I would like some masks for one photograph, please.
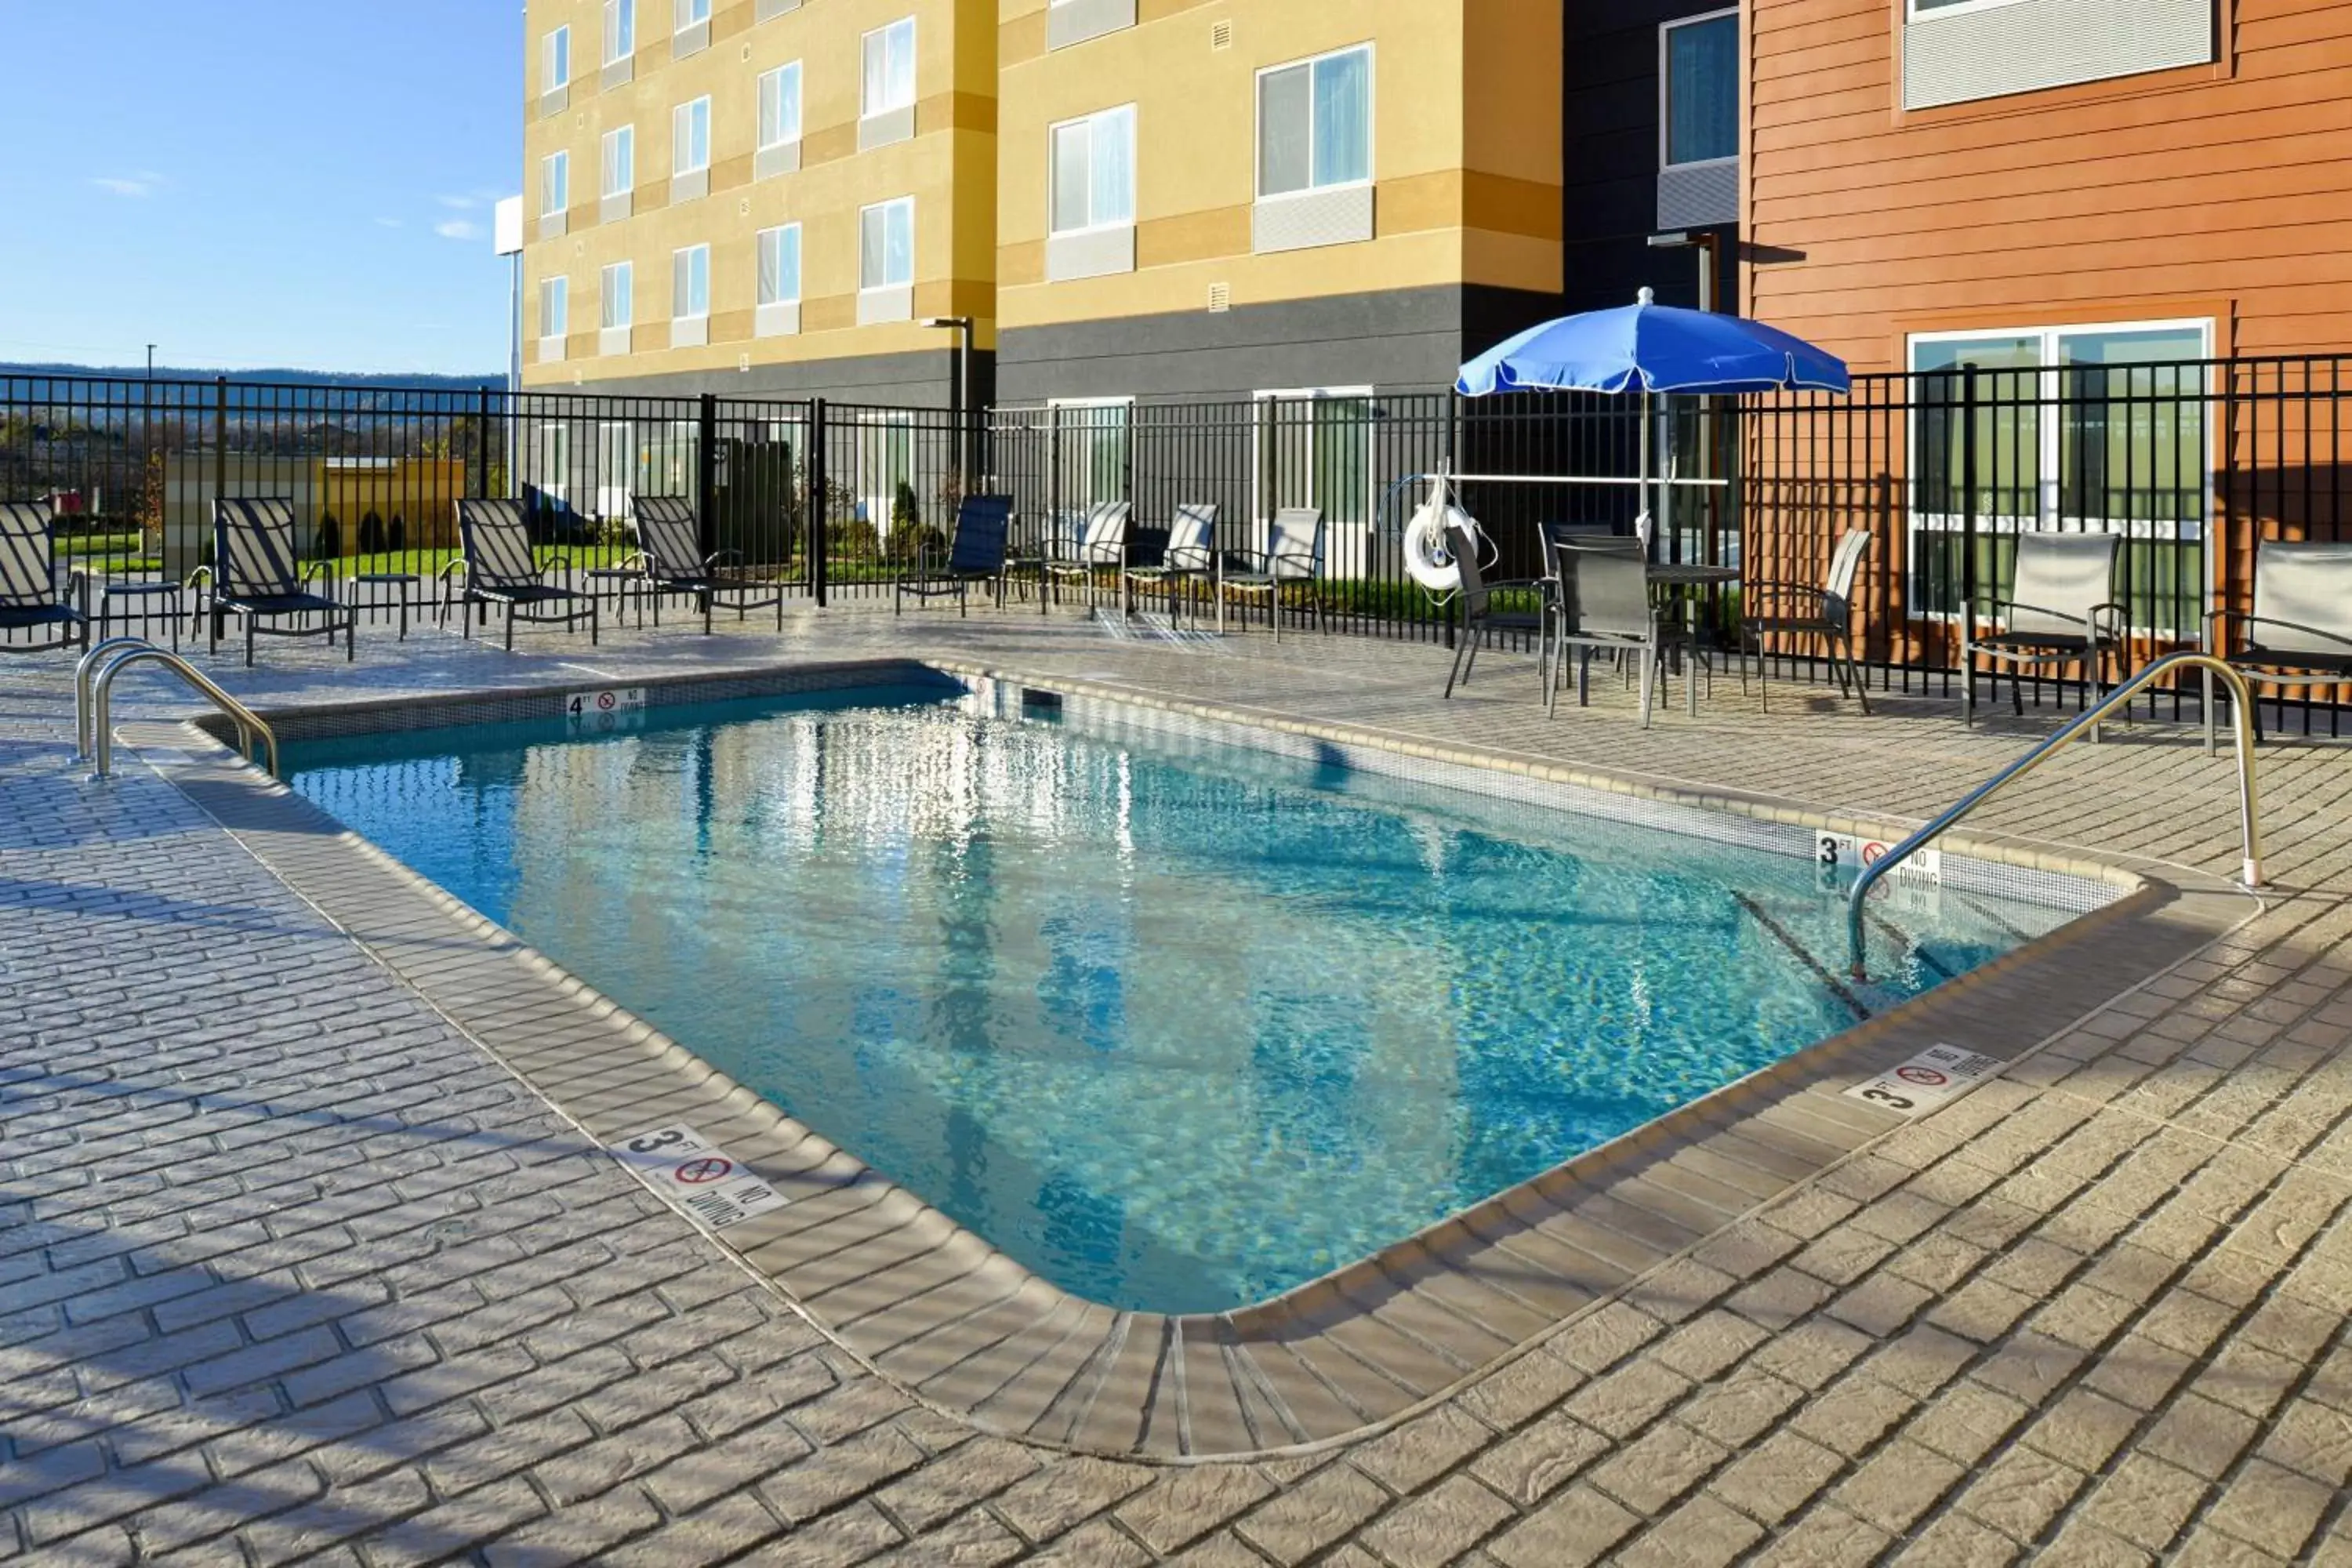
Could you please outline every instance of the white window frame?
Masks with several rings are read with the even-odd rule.
[[[677,248],[672,254],[673,299],[672,321],[707,321],[709,315],[711,246],[706,242]],[[682,262],[689,283],[688,296],[681,300],[676,286]],[[701,299],[697,309],[690,290],[698,264]]]
[[[1673,162],[1671,155],[1670,91],[1671,73],[1671,33],[1685,27],[1731,17],[1736,30],[1739,28],[1739,8],[1736,5],[1706,13],[1679,17],[1658,24],[1657,121],[1659,170],[1696,170],[1738,164],[1742,152],[1738,146],[1732,153],[1719,158]],[[1741,142],[1737,99],[1735,89],[1735,142]],[[2011,0],[1998,0],[2004,5]]]
[[[868,120],[914,107],[919,99],[919,41],[916,17],[910,14],[860,35],[860,118]],[[887,52],[889,37],[904,29],[908,40],[907,94],[904,101],[877,104],[866,100],[870,73],[867,68],[867,55],[877,40],[881,40],[886,52],[884,76],[887,78]]]
[[[796,305],[802,302],[804,262],[803,224],[796,220],[761,230],[755,237],[755,306]],[[791,292],[772,300],[757,297],[757,290],[764,281],[766,274],[766,254],[771,236],[781,237],[793,235],[793,263]]]
[[[605,265],[600,269],[599,331],[615,331],[634,328],[634,267],[632,261],[625,260]],[[626,310],[615,321],[613,307],[614,297],[614,282],[617,279],[622,283]]]
[[[1251,149],[1255,201],[1261,203],[1302,199],[1333,192],[1371,187],[1377,180],[1378,104],[1377,90],[1377,51],[1373,40],[1368,40],[1257,68],[1253,80],[1254,136]],[[1362,178],[1320,184],[1313,184],[1313,164],[1311,68],[1324,61],[1360,52],[1366,56],[1366,173]],[[1264,83],[1265,77],[1301,67],[1310,68],[1308,173],[1309,184],[1297,191],[1269,194],[1263,187],[1265,170],[1264,127]]]
[[[2021,0],[1958,0],[1948,5],[1922,5],[1918,0],[1905,0],[1906,23],[1924,17],[1940,19],[1949,16],[2000,9],[2024,2]]]
[[[1049,235],[1056,237],[1134,227],[1137,208],[1139,205],[1139,115],[1137,103],[1129,102],[1057,121],[1048,126],[1048,156],[1046,160],[1046,200]],[[1129,210],[1125,217],[1108,221],[1097,218],[1093,211],[1091,130],[1096,122],[1117,114],[1127,118]],[[1088,223],[1073,228],[1056,227],[1057,214],[1059,138],[1063,131],[1083,123],[1090,128],[1089,158]]]
[[[861,206],[858,213],[859,292],[867,293],[912,287],[915,274],[915,197],[909,194]],[[865,257],[864,237],[868,215],[900,207],[907,211],[908,275],[904,280],[870,281],[865,275],[864,264]],[[883,254],[887,255],[887,232]]]
[[[1111,436],[1114,429],[1124,448],[1120,455],[1125,468],[1132,469],[1135,432],[1133,414],[1138,400],[1132,395],[1048,399],[1047,408],[1061,470],[1055,475],[1056,498],[1063,512],[1091,506],[1103,500],[1129,499],[1123,494],[1097,497],[1091,483],[1082,486],[1084,497],[1072,497],[1066,481],[1071,467],[1091,468],[1093,441]],[[1103,409],[1120,409],[1123,417],[1115,425],[1081,420],[1073,424],[1061,417],[1065,413]],[[1069,449],[1073,435],[1087,442],[1086,462],[1076,463]],[[1070,539],[1061,547],[1075,554],[1083,543],[1082,539]]]
[[[761,73],[756,81],[755,108],[758,150],[763,152],[797,143],[802,140],[804,119],[804,84],[802,60],[794,59]],[[766,137],[770,83],[780,85],[788,74],[792,78],[793,112],[788,134],[782,134],[772,141]]]
[[[572,422],[559,418],[537,425],[535,432],[535,484],[542,493],[568,505],[572,475]]]
[[[540,216],[542,219],[565,215],[570,209],[569,149],[562,149],[545,155],[541,159],[541,203]]]
[[[604,0],[604,65],[609,67],[632,58],[635,51],[636,24],[636,0]]]
[[[569,276],[564,274],[554,274],[541,278],[540,284],[540,338],[542,342],[551,340],[561,341],[569,335]],[[551,301],[557,307],[551,312]]]
[[[542,35],[540,92],[542,97],[568,88],[571,80],[570,26],[566,24],[553,28]]]
[[[2039,406],[2052,413],[2036,420],[2036,515],[1999,515],[1988,520],[2002,530],[2020,533],[2101,531],[2133,541],[2179,543],[2210,541],[2210,521],[2215,516],[2213,431],[2210,374],[2203,392],[2208,415],[2198,482],[2205,518],[2195,521],[2094,518],[2063,514],[2063,419],[2056,416],[2066,366],[2058,361],[2057,346],[2067,337],[2104,333],[2195,331],[2200,336],[2200,360],[2212,360],[2216,321],[2201,317],[2010,326],[1999,325],[1909,333],[1906,342],[1906,372],[1914,378],[1927,373],[1918,370],[1918,349],[1928,344],[2004,339],[2037,339],[2041,363],[2033,371],[1990,369],[1980,374],[2033,376]],[[1962,527],[1958,514],[1925,511],[1919,491],[1925,477],[1921,441],[1925,421],[1916,416],[1906,420],[1906,560],[1922,559],[1917,537],[1925,531],[1948,535]],[[1907,619],[1950,622],[1957,615],[1906,604]],[[2176,636],[2189,628],[2137,627],[2131,629]],[[2210,608],[2210,573],[2204,594]],[[1973,486],[1974,476],[1964,476],[1963,487]]]
[[[674,35],[711,21],[712,0],[676,0],[674,10]]]
[[[1378,497],[1372,455],[1378,402],[1376,389],[1370,385],[1355,385],[1258,390],[1252,395],[1253,413],[1256,416],[1259,405],[1278,402],[1308,403],[1337,400],[1360,401],[1370,405],[1364,430],[1366,486],[1361,510],[1364,520],[1374,517]],[[1263,441],[1266,422],[1261,417],[1252,418],[1253,507],[1262,548],[1273,512],[1264,510],[1266,498]],[[1314,505],[1323,512],[1326,532],[1326,570],[1329,572],[1339,529],[1368,530],[1367,521],[1334,520],[1333,509],[1318,494],[1303,504]]]
[[[605,132],[600,140],[600,169],[599,190],[600,199],[607,199],[633,194],[635,182],[635,125],[629,123]],[[614,149],[626,148],[625,178],[616,189],[614,184],[616,163]]]
[[[676,105],[673,110],[673,178],[708,171],[711,161],[711,96],[705,94]],[[701,133],[700,161],[690,163],[683,161],[691,155],[693,126],[698,118]]]

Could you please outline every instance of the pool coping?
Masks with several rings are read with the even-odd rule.
[[[927,1404],[990,1431],[1068,1450],[1181,1462],[1300,1453],[1345,1443],[1406,1418],[1500,1367],[1629,1289],[1657,1287],[1706,1240],[1907,1124],[1843,1092],[1933,1044],[1955,1043],[2013,1064],[2089,1013],[2193,956],[2261,910],[2259,900],[2202,871],[1993,834],[1954,837],[1954,851],[2131,886],[2124,897],[1923,996],[1820,1042],[1361,1260],[1264,1303],[1225,1313],[1172,1316],[1102,1308],[1055,1287],[776,1109],[256,769],[194,722],[153,733],[138,753],[201,805],[269,869],[600,1144],[665,1121],[689,1121],[793,1200],[784,1208],[713,1234],[843,1348]],[[1830,831],[1885,835],[1891,820],[1339,725],[951,659],[863,658],[630,680],[670,690],[746,685],[782,693],[936,675],[1031,689]],[[535,686],[306,707],[268,714],[289,733],[417,728],[495,703],[560,711],[562,689]]]

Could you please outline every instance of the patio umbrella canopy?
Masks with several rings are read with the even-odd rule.
[[[1644,288],[1635,304],[1558,319],[1521,332],[1463,366],[1455,388],[1465,396],[1480,396],[1509,391],[1583,390],[1612,395],[1632,392],[1730,395],[1795,388],[1848,393],[1852,382],[1844,362],[1779,329],[1742,317],[1655,305]]]

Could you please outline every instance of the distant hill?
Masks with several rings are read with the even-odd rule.
[[[265,367],[228,371],[157,366],[153,374],[155,381],[209,382],[225,375],[231,381],[310,387],[402,387],[449,392],[468,391],[486,385],[495,390],[505,385],[506,371],[500,370],[476,375],[422,374],[388,372],[344,373]],[[145,366],[96,366],[55,363],[0,363],[0,377],[47,378],[76,377],[144,381],[148,374]]]

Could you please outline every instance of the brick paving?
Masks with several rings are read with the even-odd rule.
[[[1756,1211],[1454,1395],[1360,1442],[1244,1465],[1165,1466],[1057,1452],[973,1432],[859,1365],[764,1282],[612,1167],[572,1126],[158,778],[135,767],[103,791],[79,783],[58,666],[25,658],[0,665],[0,1549],[23,1562],[1205,1563],[1424,1564],[2352,1562],[2352,1360],[2343,1304],[2352,1294],[2352,847],[2340,751],[2283,746],[2265,758],[2279,893],[2256,922],[2066,1029],[1988,1086]],[[2031,724],[1963,735],[1945,705],[1892,700],[1868,721],[1783,686],[1767,719],[1720,681],[1710,705],[1638,735],[1614,703],[1545,723],[1507,658],[1445,709],[1432,651],[1328,640],[1182,651],[1110,640],[1067,621],[902,625],[839,612],[783,639],[615,638],[580,663],[612,671],[877,649],[925,651],[1876,811],[1922,815],[2014,752]],[[2163,731],[2061,760],[1990,821],[2052,840],[2229,869],[2228,771]],[[552,638],[514,661],[431,635],[368,647],[356,677],[296,654],[235,682],[257,700],[582,678]]]

